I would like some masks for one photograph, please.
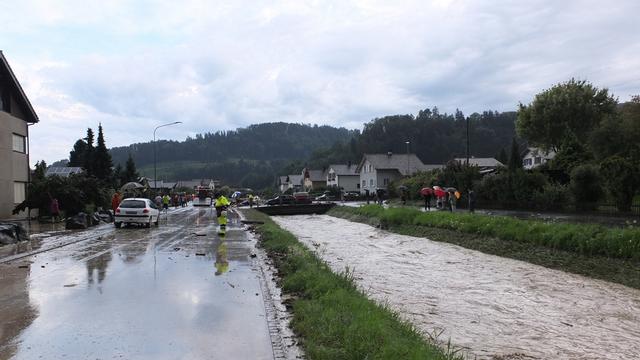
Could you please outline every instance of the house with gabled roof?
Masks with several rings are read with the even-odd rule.
[[[356,171],[358,165],[349,163],[347,164],[333,164],[328,166],[326,182],[327,187],[335,187],[344,191],[360,191],[360,186],[359,175]]]
[[[385,154],[364,154],[364,155],[356,170],[359,174],[360,188],[360,193],[373,193],[378,189],[387,190],[388,185],[393,181],[400,178],[412,175],[420,171],[425,171],[442,168],[442,165],[425,165],[414,153],[404,154],[395,154],[389,152]]]
[[[12,70],[2,51],[0,51],[0,165],[0,215],[0,219],[20,217],[26,217],[26,212],[13,217],[12,211],[15,206],[26,199],[27,185],[30,181],[29,154],[29,126],[37,123],[39,119],[25,93]]]
[[[316,170],[305,168],[302,170],[303,184],[303,188],[307,191],[315,190],[327,187],[326,186],[326,170]]]

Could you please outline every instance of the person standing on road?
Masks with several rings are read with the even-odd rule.
[[[162,198],[162,202],[163,210],[166,212],[168,212],[168,210],[171,199],[168,194],[165,194]]]
[[[428,193],[424,195],[425,207],[425,211],[430,211],[430,208],[431,196],[432,198],[431,193]]]
[[[217,218],[218,224],[219,224],[222,231],[226,230],[227,218],[222,216],[222,212],[231,204],[229,201],[224,195],[220,193],[216,198],[214,208],[215,206]]]
[[[115,215],[116,210],[118,207],[121,201],[121,194],[118,192],[120,191],[116,191],[112,197],[111,201],[112,209]]]
[[[455,193],[450,192],[448,193],[449,205],[450,211],[453,212],[455,211],[456,202],[456,198],[454,194]]]
[[[469,211],[470,213],[474,213],[475,212],[476,200],[476,196],[475,192],[471,189],[470,188],[468,193],[469,203]]]
[[[60,210],[59,205],[57,198],[53,198],[51,199],[50,210],[52,221],[52,222],[56,222],[60,214]]]

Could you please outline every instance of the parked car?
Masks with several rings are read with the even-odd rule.
[[[115,211],[114,224],[116,228],[120,228],[122,225],[135,224],[143,225],[148,228],[154,223],[157,226],[159,222],[159,217],[160,211],[155,203],[151,200],[144,198],[130,198],[123,200]]]
[[[295,200],[293,196],[289,195],[281,195],[271,199],[270,199],[266,201],[266,205],[271,205],[269,206],[276,205],[281,205],[279,204],[286,205],[291,205],[295,203]]]
[[[349,192],[345,192],[343,196],[345,201],[356,201],[361,199],[361,195],[359,192],[355,191],[347,191]]]
[[[327,193],[325,193],[315,198],[316,201],[332,201],[336,200],[335,196],[332,195]]]
[[[312,200],[308,192],[296,192],[292,194],[297,204],[311,204]]]

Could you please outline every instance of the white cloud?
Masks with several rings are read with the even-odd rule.
[[[163,122],[181,120],[184,124],[162,130],[162,137],[180,139],[198,132],[230,129],[258,122],[275,121],[314,123],[359,127],[372,118],[397,113],[414,113],[423,108],[435,106],[450,112],[458,108],[467,113],[489,109],[513,110],[518,102],[529,102],[538,91],[573,77],[587,79],[626,100],[632,94],[640,93],[640,45],[636,15],[640,12],[640,3],[632,0],[611,2],[534,0],[529,2],[436,0],[432,1],[256,1],[215,2],[205,0],[132,2],[128,1],[30,1],[0,5],[0,22],[4,27],[0,42],[42,120],[32,128],[32,158],[52,160],[67,156],[73,142],[84,135],[86,127],[103,123],[110,146],[150,140],[154,126]]]

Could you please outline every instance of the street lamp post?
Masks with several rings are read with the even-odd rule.
[[[410,176],[410,160],[409,151],[410,141],[406,141],[407,149],[407,176]]]
[[[180,124],[183,122],[179,121],[174,122],[160,125],[155,128],[153,134],[153,140],[154,160],[154,189],[157,194],[157,172],[156,165],[157,161],[156,148],[156,132],[159,128],[173,125]]]

